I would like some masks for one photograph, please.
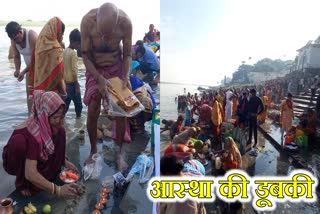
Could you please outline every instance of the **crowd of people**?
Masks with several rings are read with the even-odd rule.
[[[285,77],[280,79],[265,81],[259,85],[241,86],[241,87],[213,89],[207,90],[200,94],[196,93],[193,95],[189,93],[176,97],[177,110],[179,115],[177,120],[162,120],[161,134],[168,131],[171,141],[164,151],[164,155],[161,161],[162,175],[172,174],[180,176],[187,175],[189,170],[194,171],[199,171],[198,176],[205,176],[205,173],[200,173],[200,169],[206,166],[208,161],[212,161],[212,175],[224,175],[228,170],[235,169],[242,169],[242,157],[246,152],[246,147],[250,145],[251,149],[248,155],[257,156],[257,148],[258,143],[257,130],[258,125],[265,123],[272,111],[277,111],[279,115],[279,121],[285,142],[283,148],[298,148],[293,145],[298,135],[306,135],[312,138],[316,133],[317,121],[319,121],[319,93],[317,100],[317,105],[316,109],[310,108],[298,116],[294,114],[294,107],[293,100],[294,94],[310,95],[311,99],[316,96],[320,83],[315,75],[306,72],[294,73],[289,74]],[[183,204],[177,203],[169,205],[165,203],[162,204],[162,209],[171,210],[180,210],[184,206],[192,207],[190,212],[185,211],[182,213],[205,213],[205,210],[199,208],[203,206],[199,203],[194,205],[193,202],[188,201]],[[292,75],[302,76],[299,80],[303,78],[304,82],[310,81],[314,85],[299,85],[298,82],[293,82]],[[241,204],[235,203],[230,206],[221,207],[223,212],[230,212],[230,207],[236,209],[241,209]],[[193,166],[185,169],[184,165],[191,160],[199,160]],[[294,117],[299,117],[299,125],[293,126],[293,122]],[[248,130],[248,140],[240,135],[246,133],[244,130]],[[176,172],[171,172],[174,165],[179,165]],[[286,139],[294,133],[294,137],[289,141]]]
[[[80,29],[73,29],[69,35],[69,46],[65,47],[63,38],[66,26],[59,17],[52,17],[44,26],[39,34],[32,30],[24,28],[16,22],[13,21],[7,24],[5,29],[11,41],[10,54],[14,61],[15,69],[14,76],[19,82],[26,78],[28,107],[29,116],[26,121],[16,127],[3,151],[3,166],[7,173],[16,176],[15,188],[27,197],[40,191],[44,191],[61,196],[77,196],[80,188],[77,184],[67,184],[60,186],[54,183],[63,166],[69,168],[78,173],[77,167],[66,158],[66,132],[64,126],[64,118],[73,100],[77,119],[82,116],[83,103],[88,107],[86,123],[91,149],[85,164],[93,162],[92,156],[98,152],[97,145],[97,124],[101,109],[102,100],[107,101],[111,93],[121,93],[121,90],[129,89],[139,100],[144,110],[133,117],[109,116],[115,124],[113,131],[115,138],[115,155],[119,170],[124,170],[127,166],[125,161],[121,154],[122,144],[125,140],[126,130],[131,129],[131,133],[144,131],[144,123],[151,120],[156,104],[151,87],[144,81],[149,73],[160,74],[159,58],[154,54],[160,50],[160,32],[155,30],[151,23],[150,30],[143,38],[146,42],[138,41],[136,45],[132,45],[132,35],[133,27],[129,16],[122,10],[112,3],[105,3],[98,8],[93,9],[83,16]],[[78,71],[78,55],[81,55],[86,71],[85,92],[83,98],[81,96]],[[117,76],[122,81],[115,88],[109,80]],[[21,54],[24,58],[27,67],[21,71]],[[147,80],[154,81],[154,75]],[[121,95],[116,97],[121,100]],[[142,77],[137,74],[143,73]]]

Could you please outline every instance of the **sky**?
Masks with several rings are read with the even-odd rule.
[[[218,85],[224,76],[231,77],[233,73],[244,60],[247,64],[254,64],[259,60],[267,57],[272,59],[293,60],[297,54],[296,50],[302,47],[310,40],[314,40],[320,35],[319,14],[320,0],[300,0],[296,1],[288,0],[205,0],[198,1],[194,0],[161,0],[160,8],[161,12],[161,17],[160,21],[161,29],[161,81],[201,85]]]
[[[93,8],[97,8],[107,1],[105,0],[56,0],[52,1],[44,0],[41,1],[37,0],[16,0],[12,1],[6,1],[0,5],[0,20],[26,20],[30,19],[36,21],[46,21],[55,16],[61,17],[62,22],[80,24],[82,17]],[[160,29],[160,0],[109,0],[108,2],[115,3],[117,7],[123,10],[131,19],[133,26],[133,42],[139,39],[142,39],[144,35],[148,30],[151,23],[155,25],[157,29]]]

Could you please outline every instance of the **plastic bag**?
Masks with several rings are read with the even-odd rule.
[[[123,84],[118,79],[117,80],[107,80],[109,84],[110,85],[114,84],[115,85],[114,89],[108,89],[107,97],[103,101],[103,106],[110,116],[129,117],[133,117],[145,109],[144,107],[137,98],[134,94],[127,89],[123,91],[117,91],[117,87],[119,87],[119,84]],[[124,109],[124,107],[127,107],[127,110]],[[116,82],[112,84],[112,81]]]
[[[94,161],[93,163],[89,163],[84,166],[83,171],[84,179],[85,181],[89,179],[89,178],[93,179],[97,179],[99,178],[103,167],[102,165],[103,161],[102,156],[98,154],[94,154],[92,157],[93,161]]]
[[[154,166],[154,162],[153,157],[149,157],[145,154],[142,154],[137,157],[136,161],[132,167],[126,178],[126,181],[131,181],[131,180],[136,173],[138,173],[140,174],[139,179],[139,183],[143,183],[147,182],[150,178],[153,172]]]

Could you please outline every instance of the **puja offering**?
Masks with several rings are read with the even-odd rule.
[[[104,205],[105,206],[108,200],[105,198],[101,197],[100,199],[100,203]]]
[[[10,198],[4,198],[6,199],[2,199],[0,203],[0,213],[4,213],[13,214],[14,212],[13,204],[13,200]]]
[[[92,214],[100,214],[101,213],[100,210],[96,209],[94,210],[93,210]]]
[[[59,176],[59,177],[63,182],[68,183],[74,183],[78,181],[79,179],[79,175],[74,171],[70,169],[66,169],[62,170]]]
[[[103,192],[101,192],[100,195],[100,197],[107,197],[107,193]]]
[[[104,187],[103,190],[103,192],[107,194],[110,193],[110,189],[106,187]]]
[[[99,210],[103,209],[104,205],[102,203],[98,202],[95,206],[95,208]]]

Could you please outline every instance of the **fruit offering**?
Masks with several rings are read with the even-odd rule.
[[[45,214],[50,214],[51,212],[51,206],[48,204],[47,204],[43,206],[42,213]]]
[[[79,175],[77,173],[70,169],[67,169],[63,170],[60,174],[60,178],[63,182],[68,183],[73,183],[77,181],[78,181],[79,177]]]
[[[37,209],[31,202],[26,206],[24,208],[24,212],[27,214],[36,214],[37,213]]]

